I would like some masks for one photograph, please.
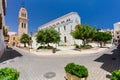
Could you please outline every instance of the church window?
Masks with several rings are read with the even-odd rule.
[[[67,41],[66,36],[64,36],[64,41],[66,44]]]
[[[21,13],[22,18],[23,17],[26,17],[26,14],[25,13]]]
[[[2,15],[0,13],[0,29],[2,29]]]
[[[116,33],[119,34],[119,32]]]
[[[13,40],[15,40],[15,37],[13,37]]]
[[[69,20],[70,19],[67,19],[67,23]]]
[[[119,38],[119,36],[116,37]]]
[[[24,17],[26,17],[26,14],[24,14]]]
[[[59,25],[60,23],[59,22],[55,25]]]
[[[64,23],[64,21],[60,22],[63,23]]]
[[[24,23],[24,28],[26,28],[26,23]]]
[[[60,32],[60,27],[58,27],[58,31]]]
[[[70,21],[71,21],[71,19],[67,19]]]
[[[22,29],[24,25],[22,22]]]
[[[64,26],[64,30],[66,30],[66,26]]]

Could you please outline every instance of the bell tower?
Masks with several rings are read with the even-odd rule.
[[[27,11],[24,6],[24,3],[22,3],[22,6],[19,12],[18,17],[18,35],[19,39],[20,39],[23,33],[28,34],[28,16]]]

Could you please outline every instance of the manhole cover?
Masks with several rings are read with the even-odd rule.
[[[56,73],[54,72],[48,72],[43,75],[44,77],[49,79],[55,77],[56,75]]]

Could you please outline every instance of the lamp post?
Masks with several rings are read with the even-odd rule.
[[[32,50],[32,35],[33,35],[31,31],[30,36],[31,34],[30,38],[31,36],[30,40],[31,48]]]

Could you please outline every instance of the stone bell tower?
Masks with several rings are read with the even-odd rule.
[[[19,39],[20,39],[23,33],[28,34],[28,16],[27,11],[24,6],[24,4],[23,4],[19,12],[18,19],[18,35]]]

